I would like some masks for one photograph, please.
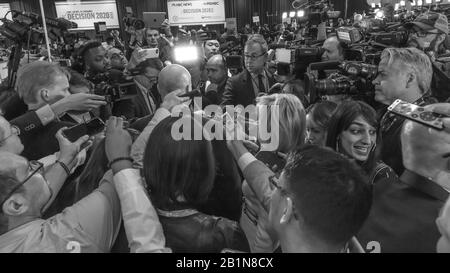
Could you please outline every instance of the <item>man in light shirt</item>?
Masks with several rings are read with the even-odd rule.
[[[43,176],[43,165],[35,161],[30,162],[19,156],[8,153],[0,153],[0,252],[109,252],[119,230],[122,214],[131,252],[166,252],[163,232],[155,211],[145,193],[138,171],[132,169],[130,157],[131,137],[123,128],[123,119],[113,117],[108,121],[106,135],[106,153],[110,163],[111,171],[107,172],[100,183],[99,188],[86,197],[57,215],[47,220],[41,219],[42,213],[49,204],[53,194],[48,180]]]

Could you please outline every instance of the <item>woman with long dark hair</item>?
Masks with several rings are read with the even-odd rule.
[[[365,171],[369,178],[371,183],[374,184],[383,179],[393,179],[397,177],[394,171],[388,166],[379,160],[376,153],[377,137],[377,133],[378,123],[376,119],[376,113],[374,109],[365,103],[360,101],[346,101],[339,105],[335,111],[329,122],[328,132],[326,144],[329,147],[343,154],[356,161]]]
[[[243,251],[250,251],[245,235],[236,222],[200,212],[199,208],[206,203],[214,185],[216,166],[211,141],[205,139],[204,134],[201,140],[194,140],[194,132],[203,132],[203,125],[191,117],[185,116],[183,117],[169,117],[165,119],[155,127],[148,140],[144,156],[143,174],[151,200],[158,212],[160,221],[163,227],[167,246],[175,252],[189,253],[194,252],[219,252],[225,249],[233,249]],[[179,128],[180,124],[191,125],[190,131],[183,127]]]

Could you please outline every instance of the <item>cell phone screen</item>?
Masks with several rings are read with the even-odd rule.
[[[426,111],[423,107],[400,100],[396,100],[393,104],[388,107],[388,111],[405,118],[419,123],[428,127],[433,128],[439,130],[443,130],[444,128],[443,122],[441,118],[444,116],[430,111]]]

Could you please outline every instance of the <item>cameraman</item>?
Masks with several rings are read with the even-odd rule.
[[[101,89],[101,92],[95,91],[97,93],[101,93],[101,95],[111,95],[110,92],[111,88],[115,88],[119,85],[124,84],[132,84],[127,86],[125,92],[128,98],[113,98],[112,105],[112,114],[115,116],[122,116],[128,119],[133,119],[139,117],[135,115],[135,112],[130,109],[129,105],[132,105],[132,101],[138,89],[136,85],[133,82],[132,78],[123,73],[123,71],[115,69],[111,69],[111,64],[107,52],[102,45],[102,44],[96,41],[92,41],[87,43],[84,47],[80,49],[78,60],[82,62],[85,72],[85,77],[97,85],[97,88]],[[129,94],[133,94],[130,98]]]
[[[79,50],[77,58],[81,65],[83,71],[77,71],[85,75],[86,78],[89,79],[93,78],[99,74],[107,72],[111,67],[110,60],[106,50],[100,42],[96,41],[89,41],[83,46]]]
[[[336,36],[333,36],[327,39],[326,39],[322,47],[324,51],[324,52],[321,57],[323,62],[328,61],[344,61],[344,50],[340,42]]]
[[[344,49],[340,41],[336,36],[332,36],[325,40],[324,45],[323,43],[322,49],[324,52],[321,57],[322,61],[325,62],[332,61],[336,61],[341,62],[345,60]],[[326,100],[339,104],[344,101],[348,99],[348,95],[329,95],[325,96]],[[336,71],[319,71],[318,78],[321,79],[324,75],[328,75]]]
[[[432,95],[436,97],[439,101],[445,101],[450,97],[450,93],[448,87],[450,83],[450,63],[448,59],[440,58],[440,54],[445,53],[441,51],[443,44],[449,33],[448,20],[446,16],[442,14],[433,12],[428,12],[418,16],[413,22],[404,25],[411,30],[408,40],[408,47],[415,47],[425,52],[430,58],[432,62],[433,72],[433,78],[431,87]]]
[[[387,48],[382,52],[381,59],[378,69],[378,77],[372,82],[375,87],[375,100],[387,106],[391,104],[398,99],[411,103],[422,106],[435,102],[434,98],[430,97],[428,93],[430,89],[432,77],[432,73],[431,62],[427,55],[415,48]],[[377,147],[383,161],[393,169],[400,177],[405,169],[402,162],[402,155],[400,137],[401,129],[405,119],[388,112],[383,115],[380,124],[380,135],[382,139],[382,145]]]

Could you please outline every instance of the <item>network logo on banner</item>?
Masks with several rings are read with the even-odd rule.
[[[170,24],[177,25],[198,25],[210,23],[219,24],[225,23],[225,5],[224,0],[167,0],[168,9],[168,13],[169,19]]]
[[[94,23],[101,22],[105,22],[107,28],[119,28],[119,18],[116,3],[116,1],[88,1],[84,2],[55,2],[55,5],[57,13],[57,17],[66,19],[74,22],[78,24],[78,29],[83,30],[88,30],[95,29]]]

